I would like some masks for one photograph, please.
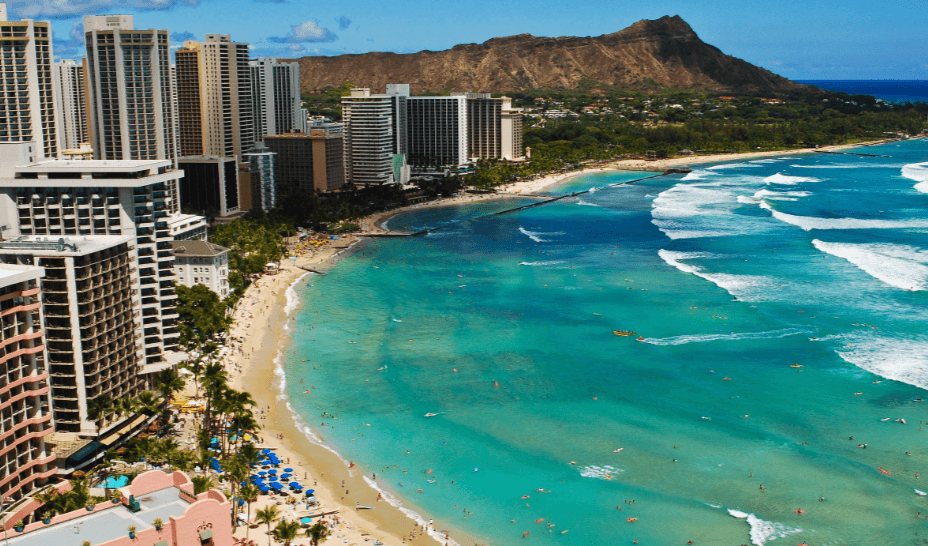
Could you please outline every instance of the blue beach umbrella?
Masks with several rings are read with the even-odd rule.
[[[291,468],[285,468],[284,470],[285,472],[292,473],[293,471],[293,469]]]
[[[314,489],[308,489],[306,492],[307,495],[310,495],[314,494]]]
[[[298,488],[302,487],[298,482],[292,481],[294,482],[290,482],[289,485],[292,488]]]
[[[285,474],[281,474],[280,478],[284,480],[285,480],[291,476],[291,474],[287,473],[283,473]]]
[[[278,482],[273,482],[271,485],[272,488],[276,490],[279,490],[283,488],[282,484],[281,484]]]
[[[277,474],[277,470],[275,469],[271,469],[267,472],[272,475],[276,475]]]
[[[270,487],[266,486],[267,485],[263,485],[259,487],[259,489],[260,491],[266,493],[270,491]]]
[[[267,448],[265,448],[261,450],[261,454],[262,453],[266,454],[271,452],[271,449]]]
[[[268,473],[265,471],[259,471],[258,474],[260,476],[264,476]]]

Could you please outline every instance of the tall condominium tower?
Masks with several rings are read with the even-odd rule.
[[[407,103],[409,98],[409,86],[389,84],[386,94],[371,94],[368,88],[351,89],[349,96],[342,99],[344,130],[345,175],[347,181],[359,186],[376,185],[388,183],[405,183],[407,180],[396,180],[394,173],[394,156],[407,154]]]
[[[482,158],[501,158],[509,160],[522,158],[522,109],[511,107],[511,98],[507,97],[494,98],[488,93],[452,93],[453,96],[466,96],[467,113],[468,156],[473,159]]]
[[[421,97],[409,97],[407,104],[407,118],[408,162],[414,171],[453,165],[462,165],[468,163],[467,124],[467,108],[465,96],[455,96]]]
[[[136,336],[141,324],[137,306],[139,285],[135,236],[94,236],[50,238],[33,236],[20,236],[0,242],[0,263],[42,266],[45,274],[41,281],[47,350],[47,367],[50,374],[51,404],[56,432],[75,433],[93,437],[105,432],[120,420],[116,414],[94,416],[89,411],[87,403],[104,395],[113,400],[137,395],[143,385],[139,374],[142,355]]]
[[[62,149],[78,149],[82,143],[90,143],[87,121],[85,83],[83,65],[77,63],[73,60],[63,60],[53,64],[53,85],[56,115]]]
[[[299,73],[299,65],[295,63],[280,63],[274,58],[260,58],[250,62],[252,85],[253,108],[255,113],[255,132],[258,140],[267,135],[276,135],[295,130],[301,130],[305,124],[301,124],[301,103]]]
[[[0,359],[0,369],[3,385],[0,389],[0,404],[4,409],[4,418],[0,424],[0,438],[4,446],[0,456],[0,496],[17,500],[27,496],[46,484],[48,479],[56,473],[55,457],[46,447],[45,439],[52,431],[52,415],[49,408],[49,374],[42,317],[42,293],[39,282],[45,271],[40,267],[13,265],[0,265],[0,344],[4,354]]]
[[[251,149],[256,141],[254,129],[254,117],[252,107],[248,44],[231,41],[229,35],[207,34],[205,42],[201,45],[204,62],[201,82],[202,112],[205,125],[204,132],[204,154],[241,158],[243,153]]]
[[[184,41],[184,47],[176,52],[177,95],[180,126],[182,156],[208,155],[239,158],[253,147],[256,140],[252,93],[251,70],[249,66],[248,44],[232,42],[228,35],[208,34],[204,42]]]
[[[173,240],[171,223],[181,215],[169,213],[178,197],[171,190],[178,188],[178,179],[184,175],[169,160],[127,161],[46,161],[12,168],[12,173],[0,177],[0,223],[9,226],[3,233],[3,237],[34,236],[56,240],[62,237],[97,236],[132,236],[139,284],[138,298],[141,314],[138,334],[143,351],[142,374],[157,371],[164,361],[166,351],[176,351],[178,342],[176,299],[174,288],[173,258],[169,242]]]
[[[134,30],[132,15],[84,16],[88,72],[89,116],[94,158],[105,160],[137,160],[176,159],[175,113],[173,107],[170,74],[169,32],[165,30]]]
[[[201,75],[203,58],[199,43],[195,41],[184,41],[184,47],[175,51],[175,72],[177,103],[177,110],[179,133],[179,156],[197,156],[203,154],[203,122],[201,104]]]
[[[4,99],[0,104],[0,141],[15,142],[36,141],[38,156],[42,158],[57,158],[60,150],[54,107],[52,76],[52,34],[49,22],[35,22],[28,19],[21,21],[7,21],[6,3],[0,3],[0,88],[4,93]]]

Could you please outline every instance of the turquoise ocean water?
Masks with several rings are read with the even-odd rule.
[[[642,177],[641,172],[586,175],[550,193],[600,188],[590,193],[508,215],[485,215],[526,202],[518,199],[413,212],[390,220],[392,230],[444,226],[429,236],[368,242],[324,277],[305,277],[294,289],[299,302],[292,313],[292,340],[281,361],[292,410],[347,459],[357,462],[379,487],[454,536],[460,531],[491,544],[531,543],[549,545],[638,544],[923,544],[928,534],[928,456],[928,402],[928,316],[928,141],[913,141],[862,149],[888,158],[812,154],[700,167],[693,172],[609,188],[603,186]],[[635,337],[616,337],[613,329],[635,331]]]

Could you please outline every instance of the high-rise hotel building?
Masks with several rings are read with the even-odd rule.
[[[522,108],[512,108],[511,98],[507,97],[492,98],[491,93],[452,93],[453,96],[466,96],[467,112],[467,124],[468,154],[471,159],[488,158],[500,158],[508,160],[523,158],[522,133]]]
[[[137,297],[141,314],[138,334],[143,351],[141,373],[153,372],[163,365],[166,353],[177,349],[178,339],[176,301],[174,286],[171,221],[179,216],[170,212],[175,206],[171,188],[176,188],[183,173],[175,168],[171,160],[91,161],[46,161],[15,167],[0,180],[0,223],[9,226],[3,233],[4,237],[29,236],[46,237],[53,240],[63,237],[94,236],[98,235],[131,237],[134,241],[139,290]]]
[[[86,92],[83,65],[77,63],[73,60],[63,60],[53,64],[53,87],[57,122],[62,150],[66,149],[73,150],[79,149],[81,144],[91,142],[87,122]]]
[[[274,58],[260,58],[249,63],[251,70],[253,107],[255,115],[255,130],[258,141],[266,135],[277,135],[296,130],[302,131],[305,127],[305,115],[301,110],[299,67],[298,63],[280,63]]]
[[[140,374],[142,358],[141,345],[135,340],[143,319],[139,311],[139,279],[137,270],[136,239],[130,236],[95,235],[51,238],[34,236],[21,236],[0,241],[0,264],[40,266],[45,272],[41,281],[48,371],[55,431],[92,436],[105,433],[120,421],[114,413],[93,419],[89,412],[89,402],[104,395],[113,400],[137,396],[143,384]]]
[[[52,67],[53,59],[51,26],[49,22],[35,22],[28,19],[21,21],[7,21],[6,3],[0,3],[0,141],[13,142],[36,141],[38,158],[57,158],[60,150],[54,105]]]
[[[229,35],[207,34],[204,42],[186,41],[183,48],[176,52],[176,65],[177,95],[182,156],[194,156],[207,155],[241,159],[243,154],[252,149],[256,140],[255,131],[255,118],[252,94],[252,76],[249,64],[248,44],[231,41]]]
[[[94,158],[102,160],[176,160],[175,115],[172,98],[169,31],[165,30],[135,30],[132,15],[84,16],[87,59],[89,112]]]
[[[0,496],[17,500],[29,495],[46,484],[48,479],[56,474],[55,457],[46,446],[45,438],[52,432],[52,415],[49,409],[49,373],[46,361],[46,351],[42,315],[42,294],[39,281],[44,272],[41,267],[8,265],[0,265],[0,346],[3,354],[0,358],[0,464]]]
[[[350,95],[341,100],[344,126],[345,177],[347,181],[359,186],[379,185],[389,183],[404,183],[408,180],[397,180],[394,167],[394,156],[407,154],[407,105],[409,98],[409,84],[387,84],[387,94],[371,94],[369,88],[358,88],[350,90]]]
[[[414,171],[436,169],[444,166],[463,165],[468,162],[468,146],[467,103],[465,96],[409,97],[407,101],[407,132],[408,150],[407,161]]]

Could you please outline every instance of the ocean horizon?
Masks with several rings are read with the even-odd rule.
[[[916,102],[928,102],[928,81],[924,80],[794,80],[798,83],[816,86],[826,90],[846,93],[871,95],[878,99],[893,103]]]
[[[788,536],[790,543],[831,544],[912,543],[925,535],[923,469],[928,468],[922,419],[928,359],[928,141],[912,140],[857,150],[887,157],[828,154],[788,155],[696,167],[693,172],[613,186],[644,177],[642,173],[616,172],[582,175],[548,191],[554,195],[590,189],[590,193],[510,214],[491,215],[529,201],[522,198],[418,210],[391,218],[391,230],[443,228],[424,237],[370,240],[358,246],[324,277],[306,276],[293,286],[290,342],[279,360],[288,402],[305,430],[365,470],[369,483],[455,537],[464,534],[495,545],[526,538],[544,544],[602,544],[638,540],[640,544],[766,544]]]

